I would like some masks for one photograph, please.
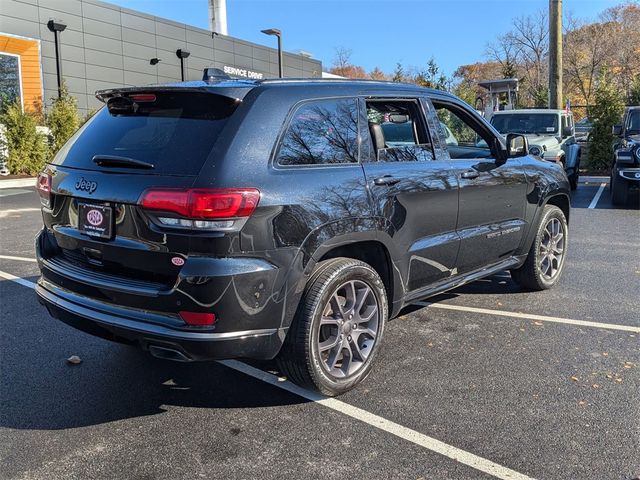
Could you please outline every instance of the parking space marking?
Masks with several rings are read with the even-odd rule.
[[[26,287],[33,289],[35,289],[36,284],[23,278],[15,276],[9,273],[2,271],[0,271],[0,278],[3,278],[7,280],[12,281]]]
[[[11,215],[23,213],[40,211],[42,209],[38,208],[22,208],[20,209],[12,209],[0,210],[0,218],[4,218],[9,216]]]
[[[605,182],[601,183],[599,188],[588,207],[586,208],[590,209],[594,209],[596,206],[607,184],[608,183]]]
[[[342,414],[363,422],[369,425],[426,449],[483,472],[502,480],[532,480],[532,478],[486,459],[448,444],[429,436],[403,426],[367,411],[333,398],[325,397],[320,394],[303,388],[279,377],[236,360],[223,360],[218,362],[227,367],[284,390]],[[0,270],[0,277],[17,283],[28,288],[35,289],[36,284],[32,282]]]
[[[623,331],[636,333],[640,333],[640,327],[631,326],[589,321],[569,319],[565,318],[515,312],[454,305],[438,303],[422,302],[415,302],[416,305],[425,306],[425,307],[474,313],[525,319],[530,320],[544,321],[552,323],[558,323],[571,325],[588,327]]]
[[[403,426],[362,409],[336,399],[323,396],[315,392],[310,391],[288,381],[283,381],[277,376],[235,360],[223,360],[219,363],[269,384],[324,406],[337,412],[355,419],[407,441],[500,479],[508,480],[532,480],[530,477],[451,445]]]
[[[21,257],[6,255],[0,255],[0,259],[30,262],[37,263],[37,261],[35,258]]]

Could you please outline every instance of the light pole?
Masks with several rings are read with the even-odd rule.
[[[58,87],[58,98],[60,98],[62,93],[62,69],[61,48],[59,35],[66,29],[67,25],[59,21],[49,20],[47,24],[48,29],[54,33],[55,50],[56,60],[57,85]]]
[[[273,28],[271,29],[262,30],[261,32],[268,35],[274,35],[277,37],[278,53],[279,78],[283,78],[283,63],[282,40],[282,32],[278,29]]]
[[[180,59],[181,73],[181,79],[184,83],[185,79],[184,60],[190,56],[190,52],[184,49],[178,49],[176,52],[177,57]]]

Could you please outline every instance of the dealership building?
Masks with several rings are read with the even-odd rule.
[[[0,93],[3,103],[19,97],[26,111],[34,111],[40,103],[47,105],[58,95],[58,80],[63,79],[70,93],[77,99],[80,112],[84,114],[101,106],[93,94],[96,90],[113,87],[151,84],[202,79],[204,68],[213,67],[221,69],[232,77],[260,79],[279,77],[279,50],[249,42],[226,35],[226,9],[223,0],[209,0],[210,31],[95,0],[0,0]],[[282,56],[282,71],[284,77],[322,77],[322,64],[308,55],[284,52]],[[265,37],[266,41],[276,42],[276,37]]]

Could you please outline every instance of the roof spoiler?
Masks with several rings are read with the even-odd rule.
[[[125,97],[132,94],[143,93],[178,92],[190,92],[217,95],[231,99],[240,103],[251,88],[234,85],[225,86],[218,84],[202,84],[202,82],[194,82],[200,85],[187,85],[183,84],[165,85],[155,85],[131,87],[125,87],[106,89],[96,91],[95,95],[97,99],[104,103],[110,99],[116,97]]]

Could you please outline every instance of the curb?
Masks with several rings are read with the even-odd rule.
[[[0,189],[16,188],[25,187],[35,187],[36,181],[36,177],[30,177],[26,178],[10,179],[4,180],[0,179]]]

